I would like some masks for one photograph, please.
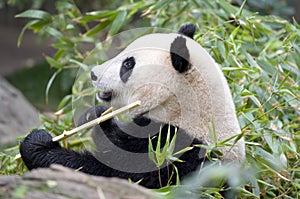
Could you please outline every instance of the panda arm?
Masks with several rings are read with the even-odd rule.
[[[94,156],[89,152],[78,152],[71,150],[66,149],[61,147],[58,142],[52,142],[52,137],[49,133],[44,130],[35,130],[28,135],[21,143],[20,147],[20,151],[23,160],[28,169],[32,169],[40,167],[48,167],[52,164],[59,164],[75,169],[82,167],[81,169],[84,170],[89,167],[84,167],[83,164],[90,165],[98,165],[96,166],[91,166],[91,168],[96,168],[100,166],[105,167],[105,166],[98,162]],[[135,141],[131,141],[134,139],[127,139],[124,137],[125,135],[118,127],[113,125],[113,120],[109,120],[103,124],[104,128],[105,134],[109,135],[109,138],[113,140],[113,142],[120,146],[125,146],[126,140],[130,142],[127,143],[139,143],[141,147],[146,143],[146,139],[139,142]],[[80,125],[93,119],[100,116],[107,108],[103,107],[93,107],[88,110],[79,120],[79,125]],[[97,175],[94,171],[90,171],[92,174]],[[130,148],[131,144],[127,144],[127,148]],[[95,129],[99,129],[100,126],[98,125]],[[100,139],[101,136],[97,138]],[[135,147],[139,148],[138,146]]]
[[[110,177],[119,177],[125,179],[130,179],[135,182],[140,181],[141,179],[140,185],[150,188],[159,188],[161,182],[164,187],[167,183],[172,175],[172,166],[162,167],[158,173],[158,170],[141,173],[133,173],[116,170],[106,165],[99,161],[89,152],[78,152],[68,149],[62,148],[57,142],[53,142],[50,134],[44,130],[35,130],[28,135],[22,142],[20,146],[20,153],[25,164],[28,168],[30,170],[41,167],[48,167],[52,164],[59,164],[73,169],[77,169],[85,173],[94,175]],[[175,163],[179,171],[179,176],[182,177],[192,171],[196,170],[200,162],[197,156],[199,148],[196,148],[187,152],[182,156],[184,161]],[[175,175],[173,175],[172,181],[175,182]]]
[[[61,147],[58,142],[53,142],[52,137],[49,133],[44,130],[34,130],[21,142],[20,147],[20,153],[25,164],[29,170],[35,169],[37,168],[48,167],[53,164],[57,164],[65,166],[73,169],[77,169],[82,172],[89,174],[110,177],[114,176],[117,177],[128,178],[132,177],[132,174],[124,172],[121,172],[110,167],[97,160],[92,153],[87,151],[83,152],[77,152],[70,149],[66,149]]]
[[[90,152],[78,152],[68,149],[62,148],[58,142],[53,142],[52,137],[49,133],[44,130],[34,130],[21,142],[20,147],[20,152],[23,160],[25,164],[29,170],[41,167],[48,167],[52,164],[59,164],[71,168],[75,169],[79,169],[86,173],[96,174],[95,171],[98,170],[103,170],[105,166],[98,162]]]

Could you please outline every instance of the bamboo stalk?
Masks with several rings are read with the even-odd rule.
[[[114,111],[112,111],[112,107],[107,110],[99,117],[91,121],[84,124],[73,129],[68,131],[64,131],[62,134],[52,138],[53,143],[54,142],[57,142],[65,139],[81,131],[94,126],[98,124],[114,117],[120,114],[140,106],[141,102],[142,101],[137,101],[133,103],[132,103]],[[20,158],[21,158],[21,154],[17,154],[15,157],[16,160]]]

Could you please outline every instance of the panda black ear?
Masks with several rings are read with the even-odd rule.
[[[187,24],[183,24],[180,28],[178,32],[180,34],[182,34],[193,39],[194,34],[196,30],[196,28],[195,24],[189,23],[185,23]]]
[[[171,61],[174,68],[180,73],[186,72],[189,68],[190,66],[189,61],[190,55],[188,49],[186,45],[186,39],[181,36],[180,36],[176,38],[175,39],[171,44],[170,51],[171,57]]]

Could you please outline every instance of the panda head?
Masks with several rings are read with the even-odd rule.
[[[91,72],[91,77],[93,84],[99,91],[96,96],[97,100],[108,105],[116,107],[120,107],[140,99],[142,105],[130,113],[131,118],[143,115],[167,122],[169,122],[171,115],[178,114],[181,102],[177,99],[180,94],[176,93],[180,91],[179,87],[185,87],[185,74],[191,69],[190,56],[190,50],[188,46],[187,41],[192,39],[196,29],[195,24],[184,24],[177,33],[169,34],[150,34],[139,38],[133,42],[122,52],[114,58],[101,65],[94,67]]]

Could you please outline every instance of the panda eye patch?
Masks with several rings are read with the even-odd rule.
[[[120,77],[121,79],[124,83],[128,81],[128,79],[130,76],[135,65],[135,58],[133,57],[129,57],[125,59],[122,63],[122,65],[120,71]]]
[[[130,57],[128,58],[127,58],[123,61],[122,66],[123,67],[124,67],[129,70],[133,68],[135,64],[135,60],[134,57]]]

